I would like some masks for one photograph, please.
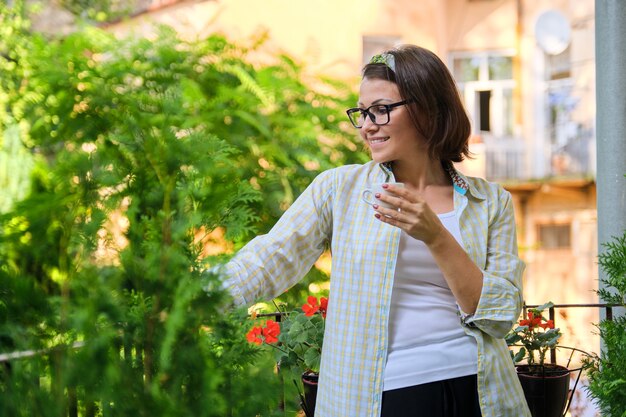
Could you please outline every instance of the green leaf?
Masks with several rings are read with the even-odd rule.
[[[526,350],[522,347],[515,355],[513,358],[514,362],[515,363],[519,362],[524,359],[524,358],[526,354]]]
[[[319,351],[315,349],[308,349],[305,354],[304,357],[305,363],[308,368],[312,370],[319,370],[321,358],[321,355]]]
[[[509,345],[511,345],[515,344],[521,340],[521,337],[516,333],[509,333],[505,338],[506,343]]]

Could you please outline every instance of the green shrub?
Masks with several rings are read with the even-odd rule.
[[[61,416],[75,408],[83,416],[275,416],[282,393],[271,356],[245,343],[245,311],[232,311],[216,277],[204,273],[206,266],[269,227],[318,172],[334,165],[366,160],[339,118],[353,95],[340,84],[327,82],[324,95],[310,90],[300,67],[288,57],[280,57],[274,65],[256,66],[247,61],[248,50],[217,36],[192,42],[180,40],[172,29],[163,26],[154,39],[119,39],[89,26],[61,39],[47,39],[29,30],[21,8],[0,5],[0,70],[0,135],[15,129],[31,166],[27,167],[27,193],[9,195],[11,206],[0,218],[0,354],[34,351],[31,356],[0,363],[0,416]],[[212,256],[204,253],[207,238],[220,248]],[[303,284],[326,277],[316,270]]]
[[[620,314],[616,314],[612,320],[603,319],[598,326],[603,345],[601,355],[596,357],[590,363],[589,375],[590,383],[588,388],[589,392],[605,415],[615,417],[626,417],[626,317],[623,313],[623,307],[626,307],[626,231],[621,237],[617,237],[612,241],[604,245],[605,251],[599,255],[599,263],[606,276],[600,280],[605,286],[598,291],[600,297],[603,302],[622,308]]]

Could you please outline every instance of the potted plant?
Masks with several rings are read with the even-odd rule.
[[[511,354],[515,363],[524,361],[526,362],[515,366],[530,410],[533,417],[562,417],[567,401],[569,389],[569,369],[563,366],[546,362],[546,355],[550,349],[556,348],[561,335],[560,329],[554,327],[554,322],[545,318],[543,314],[544,310],[553,307],[553,303],[549,302],[536,308],[528,309],[527,316],[519,321],[518,325],[506,336],[507,344],[512,348],[520,346],[516,354],[512,349]]]
[[[275,349],[276,359],[282,369],[288,369],[301,375],[304,391],[302,406],[305,413],[308,417],[313,417],[315,408],[318,381],[328,299],[324,297],[309,296],[306,303],[298,310],[290,312],[279,311],[280,322],[269,319],[262,324],[251,328],[246,337],[249,342],[259,345],[268,345]],[[253,319],[258,318],[253,314]]]

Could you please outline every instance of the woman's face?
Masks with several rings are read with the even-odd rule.
[[[372,122],[369,117],[366,117],[360,130],[360,135],[370,148],[372,159],[377,163],[406,160],[414,162],[419,154],[428,154],[425,142],[411,121],[406,104],[390,109],[389,115],[389,123],[384,125],[377,125]],[[399,91],[395,83],[385,80],[364,78],[360,87],[359,108],[366,109],[373,105],[380,104],[392,104],[402,101]],[[386,119],[375,112],[377,123],[381,119]]]

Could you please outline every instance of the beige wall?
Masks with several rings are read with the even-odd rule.
[[[183,35],[188,37],[203,36],[216,32],[225,34],[233,41],[247,43],[256,35],[266,32],[269,39],[263,49],[270,54],[284,52],[299,58],[310,71],[343,78],[357,77],[362,63],[362,34],[391,35],[403,34],[407,37],[421,40],[430,46],[434,44],[429,28],[412,24],[409,16],[420,13],[423,21],[432,12],[427,5],[434,2],[419,2],[427,6],[405,14],[398,10],[394,2],[375,0],[327,0],[309,1],[269,0],[261,2],[253,0],[230,0],[226,1],[209,1],[180,5],[160,10],[135,20],[112,27],[118,34],[130,31],[149,32],[152,22],[164,23],[176,27]]]
[[[512,48],[516,47],[516,22],[517,10],[515,1],[481,1],[469,2],[465,0],[446,0],[446,11],[447,43],[441,46],[443,50],[468,51],[494,50]]]

